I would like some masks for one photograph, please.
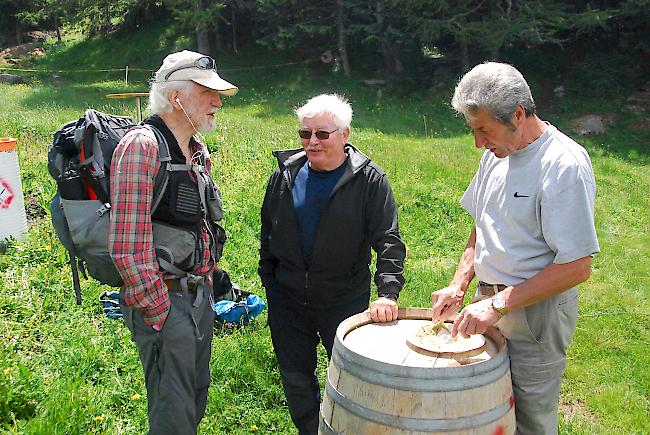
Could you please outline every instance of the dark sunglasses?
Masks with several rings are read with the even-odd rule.
[[[331,134],[337,131],[338,129],[329,132],[327,131],[319,130],[314,133],[310,130],[304,129],[300,129],[298,132],[300,138],[307,140],[311,139],[312,135],[313,134],[320,140],[325,140],[329,138],[330,134]]]
[[[165,75],[164,80],[167,80],[173,73],[183,69],[195,68],[199,69],[208,70],[216,70],[216,63],[214,59],[208,56],[203,56],[190,63],[179,66],[174,68]]]

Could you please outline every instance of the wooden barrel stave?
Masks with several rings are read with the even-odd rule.
[[[321,433],[370,434],[450,434],[503,434],[514,433],[515,427],[511,380],[504,338],[493,328],[486,334],[495,353],[493,358],[479,364],[461,365],[451,354],[440,360],[433,359],[431,367],[411,367],[375,361],[348,349],[343,343],[346,335],[358,328],[372,322],[366,312],[345,320],[339,327],[329,368],[325,395],[321,412]],[[429,319],[432,311],[425,309],[400,309],[399,319]],[[432,370],[436,363],[443,366]]]

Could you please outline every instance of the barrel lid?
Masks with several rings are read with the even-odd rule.
[[[476,352],[442,353],[431,352],[418,346],[412,346],[409,340],[424,326],[431,323],[430,319],[402,319],[389,323],[372,323],[360,326],[346,334],[343,343],[345,347],[355,353],[375,361],[405,367],[425,367],[432,368],[451,367],[485,362],[495,356],[498,352],[497,344],[489,340],[483,340],[481,346]]]
[[[16,149],[16,139],[9,137],[0,137],[0,151],[11,151],[15,149]]]
[[[373,323],[368,311],[346,318],[337,328],[333,355],[339,353],[349,360],[357,360],[366,367],[370,365],[378,367],[385,373],[427,379],[431,378],[431,368],[437,368],[435,376],[445,376],[466,371],[473,376],[477,370],[491,370],[503,363],[507,358],[506,342],[502,335],[492,326],[485,333],[486,345],[479,355],[472,356],[468,355],[460,355],[428,352],[408,345],[407,338],[414,335],[424,324],[431,322],[432,308],[407,308],[398,309],[398,320],[390,323]]]

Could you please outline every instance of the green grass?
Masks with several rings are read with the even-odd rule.
[[[135,75],[127,88],[117,77],[64,74],[64,84],[52,85],[47,74],[36,74],[28,86],[0,86],[3,102],[0,112],[0,135],[17,136],[24,193],[33,205],[27,243],[11,245],[0,257],[0,429],[12,433],[144,433],[146,426],[145,388],[135,347],[122,323],[104,318],[96,298],[104,288],[91,281],[83,281],[84,304],[76,307],[66,257],[49,224],[47,208],[55,189],[46,167],[47,147],[56,128],[92,107],[112,113],[136,115],[133,103],[105,99],[107,92],[146,90],[147,74]],[[373,90],[358,84],[359,77],[346,79],[308,64],[252,70],[254,65],[274,65],[287,61],[267,52],[252,56],[220,58],[224,76],[242,88],[237,97],[227,99],[219,117],[219,129],[206,137],[214,159],[214,175],[222,189],[229,237],[222,264],[242,287],[263,295],[256,272],[260,206],[266,182],[274,167],[271,150],[299,146],[292,107],[322,91],[345,93],[355,108],[352,141],[388,172],[399,206],[401,231],[408,248],[406,283],[400,306],[429,306],[431,291],[448,284],[473,222],[457,203],[481,158],[463,124],[448,108],[451,87],[431,94],[407,94],[390,87],[380,99]],[[578,329],[568,355],[568,364],[561,396],[561,433],[650,433],[650,356],[650,302],[650,215],[649,134],[627,129],[637,118],[621,112],[608,134],[580,139],[591,154],[598,183],[596,222],[602,252],[595,257],[592,278],[581,287]],[[212,383],[206,416],[200,429],[204,434],[292,433],[264,313],[257,321],[242,330],[217,330],[213,346]],[[169,49],[182,48],[184,42],[147,30],[139,40],[154,41],[151,53],[142,55],[147,46],[124,46],[126,39],[91,40],[65,46],[34,66],[41,68],[87,67],[104,68],[129,64],[153,70]],[[593,107],[618,112],[619,99],[585,94],[556,104],[538,97],[539,108],[552,107],[552,114],[544,117],[564,129],[573,114]],[[327,362],[321,351],[318,372],[322,380]],[[544,86],[544,77],[533,78],[534,86]]]

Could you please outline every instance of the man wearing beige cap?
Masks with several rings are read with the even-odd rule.
[[[239,89],[217,75],[215,60],[210,57],[188,50],[167,55],[151,83],[149,110],[154,114],[141,125],[127,133],[116,147],[111,164],[111,223],[109,233],[109,248],[115,265],[124,281],[120,294],[120,303],[125,322],[137,347],[144,371],[147,392],[149,434],[196,434],[198,425],[204,415],[210,378],[209,366],[214,316],[211,305],[211,275],[219,259],[222,229],[215,223],[222,218],[220,193],[210,174],[210,161],[207,149],[195,134],[210,132],[216,128],[216,112],[222,105],[221,95],[233,96]],[[169,173],[162,195],[153,194],[161,171]]]

